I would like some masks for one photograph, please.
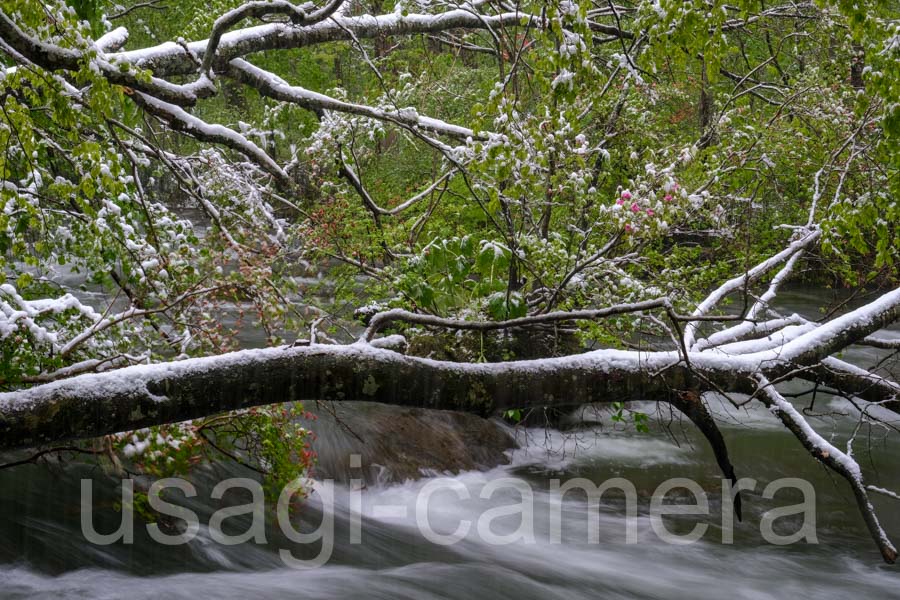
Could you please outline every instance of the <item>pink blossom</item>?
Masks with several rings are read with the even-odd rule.
[[[646,208],[646,212],[648,216],[652,216],[655,214],[653,210],[648,208],[647,210]]]
[[[621,197],[626,200],[628,200],[632,198],[632,196],[630,192],[626,190],[621,193]]]
[[[621,198],[620,198],[616,200],[616,204],[621,206],[622,205],[624,204],[624,200]]]
[[[632,232],[634,229],[630,223],[626,224],[625,224],[624,228],[626,232]]]
[[[670,194],[666,194],[664,198],[664,199],[666,202],[670,202],[674,199],[673,198]]]
[[[634,213],[640,212],[640,208],[636,202],[634,203],[632,203],[630,208],[632,212],[636,212]]]

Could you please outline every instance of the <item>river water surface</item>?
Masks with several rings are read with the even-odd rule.
[[[711,398],[739,476],[757,479],[756,490],[744,494],[744,520],[735,526],[733,544],[723,543],[720,476],[711,452],[688,423],[672,422],[648,403],[633,407],[653,415],[651,434],[619,427],[602,413],[596,426],[574,434],[536,428],[516,430],[522,448],[511,453],[511,464],[488,471],[432,476],[413,482],[359,486],[316,484],[302,516],[311,530],[324,518],[334,520],[334,545],[328,562],[317,569],[299,570],[287,567],[278,552],[287,549],[296,557],[313,557],[322,546],[287,541],[269,517],[265,544],[218,545],[204,525],[221,504],[209,498],[209,485],[227,476],[248,476],[231,465],[204,466],[197,474],[199,495],[183,502],[201,516],[199,536],[188,545],[168,547],[152,542],[138,522],[134,544],[92,545],[82,535],[79,518],[80,479],[93,478],[96,527],[111,532],[121,518],[115,507],[119,482],[92,466],[71,465],[61,470],[33,464],[0,473],[0,598],[457,598],[461,599],[594,598],[900,598],[900,569],[882,563],[858,513],[847,485],[822,469],[768,412],[757,408],[737,409]],[[674,476],[694,479],[709,496],[709,514],[668,517],[665,524],[674,532],[686,533],[697,523],[709,525],[701,541],[687,545],[664,544],[652,529],[647,507],[658,484]],[[766,484],[785,476],[807,479],[816,491],[815,543],[800,542],[783,546],[767,543],[759,531],[763,512],[800,502],[800,492],[787,489],[766,500],[761,494]],[[638,544],[626,544],[626,508],[615,495],[605,497],[599,512],[599,543],[588,541],[589,505],[582,496],[551,491],[551,481],[579,477],[599,483],[620,476],[634,483],[639,496]],[[900,443],[877,430],[861,435],[853,448],[873,484],[900,488]],[[532,538],[498,546],[475,531],[478,520],[493,513],[491,532],[497,536],[514,531],[522,516],[487,512],[521,505],[521,493],[509,479],[531,491]],[[819,431],[841,444],[854,424],[852,408],[820,394],[815,412],[845,411],[850,418],[812,420]],[[466,520],[472,523],[470,534],[453,546],[433,545],[417,524],[417,513],[438,533],[450,533]],[[876,496],[873,500],[888,532],[900,540],[900,503]],[[817,293],[793,293],[784,300],[786,308],[814,317],[821,299]],[[853,348],[844,357],[860,365],[873,365],[882,355],[871,349]],[[352,543],[351,505],[358,501],[362,510],[361,543]],[[786,535],[802,525],[802,515],[777,520],[776,531]],[[550,535],[554,514],[560,515],[561,539],[557,544]],[[507,484],[486,498],[485,487],[502,480]],[[236,532],[250,523],[234,517]],[[429,489],[433,492],[423,507],[422,498]]]

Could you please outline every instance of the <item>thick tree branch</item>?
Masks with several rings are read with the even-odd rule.
[[[56,70],[77,71],[88,61],[95,65],[105,78],[112,83],[143,91],[163,101],[183,106],[194,105],[199,98],[208,97],[215,93],[215,88],[207,77],[202,77],[193,83],[182,85],[172,83],[157,77],[151,77],[149,83],[129,68],[122,68],[103,56],[90,59],[79,51],[53,45],[34,38],[23,32],[7,14],[0,10],[0,38],[23,56],[35,64],[51,72]]]
[[[246,18],[255,18],[259,19],[271,15],[285,15],[293,26],[308,26],[323,21],[335,13],[346,0],[331,0],[318,10],[312,10],[310,3],[301,6],[286,0],[252,0],[224,14],[215,21],[208,42],[200,69],[201,74],[211,74],[211,70],[222,35]]]
[[[299,400],[369,400],[401,405],[460,410],[485,414],[509,408],[537,406],[576,406],[585,403],[667,396],[686,387],[687,370],[672,361],[672,356],[610,351],[554,359],[487,364],[452,363],[409,357],[361,343],[348,346],[315,346],[244,351],[217,356],[148,366],[144,365],[77,377],[0,395],[0,449],[20,448],[72,439],[87,438],[159,424],[175,422],[247,407]]]
[[[434,15],[424,14],[411,14],[404,16],[397,14],[350,16],[334,16],[307,28],[277,23],[239,29],[222,35],[216,51],[217,56],[212,67],[217,68],[236,58],[267,50],[299,48],[334,41],[349,41],[355,36],[362,39],[382,36],[428,34],[455,29],[483,29],[540,23],[541,18],[520,12],[509,12],[491,16],[478,14],[465,10],[454,10]],[[196,66],[180,45],[168,42],[154,47],[118,53],[110,56],[153,71],[158,76],[186,75],[196,72]],[[209,40],[188,43],[189,50],[202,59],[205,55]]]
[[[227,72],[232,78],[258,90],[261,94],[279,101],[292,103],[315,112],[326,110],[359,115],[381,121],[391,122],[401,126],[417,128],[461,140],[469,138],[478,139],[486,139],[485,135],[476,135],[472,129],[452,124],[441,120],[420,115],[412,108],[393,111],[343,101],[297,86],[291,86],[278,76],[257,67],[242,59],[235,59],[228,64]]]
[[[829,355],[873,333],[900,315],[900,288],[872,302],[773,349],[725,358],[714,352],[648,352],[605,350],[552,359],[486,364],[451,363],[404,356],[360,343],[348,346],[319,346],[248,351],[150,366],[137,366],[69,379],[0,395],[0,448],[12,448],[89,437],[161,423],[179,421],[248,406],[309,399],[364,399],[389,403],[490,413],[495,410],[533,406],[567,406],[615,400],[666,398],[677,392],[694,388],[695,372],[720,391],[751,393],[755,386],[751,377],[761,373],[774,380],[807,366],[813,367]],[[610,307],[611,314],[622,314],[622,307]],[[561,313],[567,319],[579,318],[576,313]],[[649,301],[645,309],[666,301]]]

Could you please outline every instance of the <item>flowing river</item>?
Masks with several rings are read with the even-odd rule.
[[[672,421],[649,403],[632,406],[651,415],[651,433],[639,433],[611,422],[609,411],[597,415],[596,426],[573,433],[537,428],[515,430],[522,448],[510,452],[511,464],[486,471],[434,476],[399,484],[317,484],[301,514],[310,532],[333,520],[333,547],[325,564],[312,570],[287,567],[278,551],[307,559],[322,551],[321,543],[296,543],[281,534],[269,510],[266,514],[266,543],[247,542],[229,547],[213,541],[205,524],[222,503],[209,497],[209,487],[224,477],[248,476],[233,464],[201,467],[196,476],[198,496],[181,502],[199,515],[199,535],[186,545],[164,546],[152,541],[137,519],[134,544],[93,545],[86,540],[80,525],[81,478],[93,479],[95,528],[106,533],[118,527],[118,481],[92,466],[73,464],[62,468],[28,465],[0,472],[0,597],[7,598],[456,598],[740,598],[900,598],[900,569],[883,564],[858,512],[847,484],[818,465],[769,413],[758,408],[737,409],[713,398],[711,404],[727,441],[738,476],[756,479],[755,491],[744,492],[744,520],[734,525],[732,543],[723,543],[722,482],[710,449],[688,422]],[[650,499],[659,484],[673,477],[691,478],[702,488],[709,502],[708,514],[669,516],[664,521],[670,531],[684,535],[698,523],[708,527],[698,542],[679,546],[662,541],[650,521]],[[809,481],[815,493],[815,518],[800,514],[776,519],[775,531],[785,536],[805,525],[813,525],[817,543],[770,544],[762,536],[760,522],[765,511],[797,504],[804,498],[798,489],[784,489],[768,499],[761,493],[768,483],[789,476]],[[900,442],[878,430],[862,430],[854,446],[855,455],[876,486],[900,488]],[[598,511],[579,493],[559,494],[553,484],[582,477],[598,484],[616,477],[632,481],[638,494],[637,543],[628,543],[626,501],[613,493],[604,496]],[[813,418],[812,423],[841,447],[855,423],[852,408],[820,393],[813,412],[845,411],[851,418]],[[814,291],[788,293],[781,302],[784,309],[815,317],[823,295]],[[887,531],[900,540],[900,503],[884,497],[872,498]],[[876,363],[884,354],[869,348],[852,348],[844,357],[864,367]],[[520,531],[522,498],[531,495],[525,518],[533,522],[523,538],[504,544],[494,538]],[[450,534],[468,521],[469,533],[451,546],[432,543],[428,537]],[[248,516],[231,518],[236,532],[248,528]],[[488,534],[479,533],[477,524],[491,516]],[[590,524],[597,526],[599,541],[589,539]],[[325,457],[338,448],[318,447]],[[352,539],[359,518],[359,543]]]

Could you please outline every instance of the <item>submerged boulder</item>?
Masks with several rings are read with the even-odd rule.
[[[402,407],[369,402],[345,402],[308,403],[307,409],[318,417],[308,425],[317,435],[312,447],[318,454],[315,478],[346,482],[352,479],[361,479],[367,483],[380,483],[398,482],[438,473],[457,473],[461,471],[492,468],[509,462],[507,451],[516,447],[516,442],[505,425],[501,421],[485,419],[472,414],[449,411]],[[359,455],[359,463],[351,464],[352,455]]]

